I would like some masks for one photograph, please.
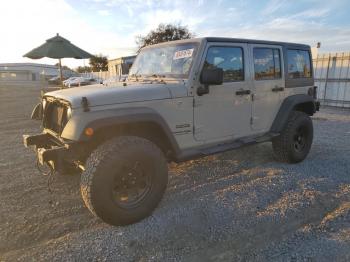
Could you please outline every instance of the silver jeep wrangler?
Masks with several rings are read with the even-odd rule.
[[[234,149],[248,144],[271,141],[277,160],[296,164],[305,159],[310,149],[313,138],[313,126],[310,118],[319,108],[314,83],[310,47],[302,44],[240,39],[208,37],[164,43],[143,48],[136,58],[126,82],[104,85],[85,86],[46,93],[32,113],[32,118],[42,120],[43,134],[24,136],[24,146],[34,146],[40,164],[46,164],[59,173],[65,173],[75,168],[81,170],[81,192],[83,200],[91,212],[111,225],[123,225],[136,222],[150,215],[160,201],[166,189],[168,177],[168,161],[178,162]]]

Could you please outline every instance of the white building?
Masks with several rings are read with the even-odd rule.
[[[108,61],[108,68],[109,76],[111,77],[115,76],[119,76],[128,74],[129,70],[133,63],[136,57],[135,54],[134,56],[130,56],[122,57],[114,59]]]
[[[40,82],[46,81],[51,77],[59,75],[59,71],[57,66],[44,64],[30,63],[0,63],[0,86],[9,85],[29,85],[33,84]],[[74,73],[70,70],[63,70],[63,74],[68,77]]]
[[[32,63],[0,63],[0,80],[7,81],[36,81],[40,79],[40,75],[48,77],[58,75],[58,68],[53,65],[40,64]]]

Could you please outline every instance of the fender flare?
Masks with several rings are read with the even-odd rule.
[[[270,130],[271,133],[278,133],[282,131],[289,117],[290,113],[294,110],[297,105],[305,103],[312,103],[313,109],[313,113],[316,112],[316,107],[314,98],[308,95],[304,94],[296,94],[298,95],[293,95],[288,97],[283,101],[279,110],[275,118]]]
[[[75,141],[87,141],[91,138],[85,135],[84,130],[89,127],[96,131],[102,128],[107,128],[118,125],[145,122],[153,123],[159,126],[165,134],[171,146],[175,153],[180,152],[179,147],[171,130],[161,115],[151,108],[138,107],[136,108],[125,108],[94,111],[85,112],[72,117],[68,122],[61,135],[62,138]]]

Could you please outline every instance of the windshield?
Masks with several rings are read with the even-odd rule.
[[[159,77],[187,78],[190,71],[193,59],[195,54],[197,50],[197,43],[186,43],[182,44],[169,45],[141,50],[136,59],[130,71],[129,76],[134,77],[150,76]]]

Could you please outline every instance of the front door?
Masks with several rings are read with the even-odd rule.
[[[253,62],[251,65],[251,69],[253,73],[253,83],[254,89],[252,111],[252,129],[258,132],[268,132],[277,114],[284,97],[284,92],[285,85],[283,59],[282,51],[283,51],[281,46],[250,44],[250,51],[253,58]]]
[[[194,101],[194,122],[195,128],[194,133],[195,139],[210,142],[228,140],[246,135],[251,130],[250,126],[251,108],[251,98],[249,86],[249,68],[245,62],[248,61],[248,45],[239,43],[235,44],[211,43],[207,45],[205,55],[201,64],[201,68],[222,68],[224,72],[224,81],[222,85],[213,85],[209,86],[209,93],[201,96],[195,94]],[[200,82],[197,87],[201,85]]]

